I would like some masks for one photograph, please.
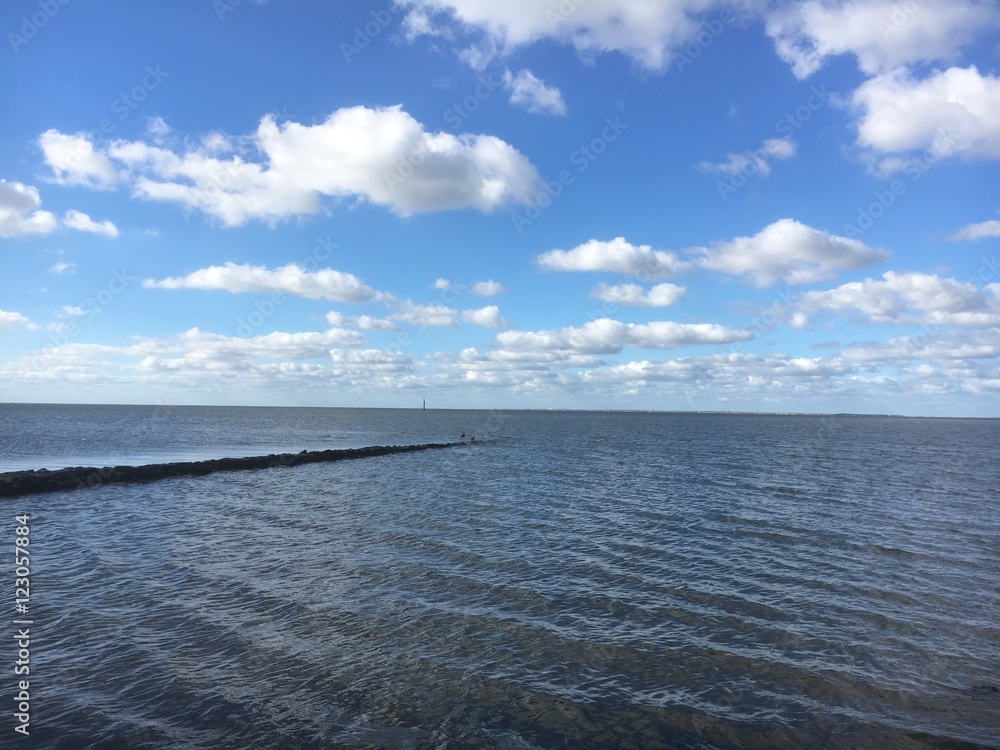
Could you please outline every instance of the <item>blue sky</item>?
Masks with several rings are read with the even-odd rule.
[[[509,408],[685,409],[1000,416],[1000,190],[1000,4],[986,0],[768,2],[752,0],[412,0],[340,3],[234,0],[87,4],[70,0],[14,1],[0,10],[2,80],[0,159],[0,401],[410,406]]]

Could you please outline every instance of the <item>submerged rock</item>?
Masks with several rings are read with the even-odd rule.
[[[55,470],[45,469],[0,473],[0,498],[101,486],[108,484],[143,483],[171,477],[188,476],[199,476],[222,471],[255,470],[368,457],[464,445],[459,443],[432,443],[398,446],[374,446],[352,449],[309,451],[237,458],[212,459],[201,461],[152,464],[140,466],[88,467],[74,467]]]

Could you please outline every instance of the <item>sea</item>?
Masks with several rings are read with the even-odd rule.
[[[279,467],[2,499],[0,577],[6,595],[0,640],[0,746],[30,748],[434,748],[719,748],[999,748],[1000,736],[1000,420],[708,413],[0,404],[0,471],[194,460],[347,447],[466,441],[452,448],[293,467]],[[15,612],[15,539],[30,538],[30,602]],[[30,630],[29,674],[15,675],[23,626]],[[29,725],[19,732],[18,710],[27,707]]]

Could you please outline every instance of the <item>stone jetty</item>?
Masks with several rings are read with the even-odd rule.
[[[222,471],[238,471],[297,466],[304,464],[362,458],[457,446],[465,443],[453,442],[395,446],[375,446],[352,449],[309,451],[237,458],[224,458],[199,461],[152,464],[139,466],[87,467],[76,467],[53,470],[46,469],[0,473],[0,498],[95,487],[110,484],[145,483],[172,477],[199,476]]]

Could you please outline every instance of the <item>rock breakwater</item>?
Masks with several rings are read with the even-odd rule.
[[[225,471],[256,470],[379,456],[458,446],[462,442],[392,446],[374,446],[351,449],[308,451],[236,458],[224,458],[199,461],[162,463],[138,466],[88,467],[75,467],[53,470],[46,469],[0,473],[0,498],[88,488],[110,484],[145,483],[172,477],[198,476]]]

